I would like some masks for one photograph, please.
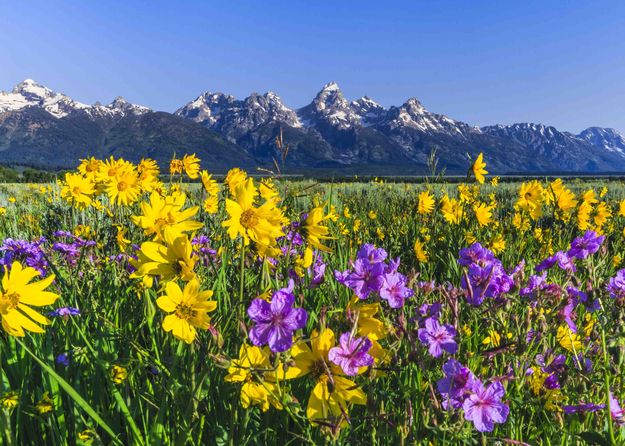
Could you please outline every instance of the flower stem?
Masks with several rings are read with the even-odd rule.
[[[606,412],[610,442],[611,445],[616,445],[612,420],[611,418],[610,397],[610,380],[609,359],[605,337],[605,330],[602,325],[601,334],[602,345],[604,360],[604,378],[605,386]]]

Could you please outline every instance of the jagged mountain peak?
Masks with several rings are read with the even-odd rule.
[[[132,104],[121,97],[116,98],[110,105],[102,106],[98,101],[92,106],[76,101],[65,94],[59,93],[31,79],[26,79],[14,87],[10,93],[0,92],[0,112],[14,111],[29,107],[39,107],[57,118],[62,118],[77,112],[83,112],[92,117],[104,115],[111,115],[132,113],[141,114],[150,110],[146,107]]]

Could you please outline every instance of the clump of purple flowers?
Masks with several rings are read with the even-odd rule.
[[[295,297],[293,293],[294,283],[291,279],[288,287],[279,290],[273,294],[270,302],[260,298],[254,299],[247,310],[248,316],[256,323],[249,333],[250,339],[255,346],[262,346],[268,344],[272,352],[283,352],[289,349],[292,345],[293,332],[306,326],[308,314],[303,308],[293,308]]]
[[[343,272],[335,271],[335,278],[342,284],[348,287],[361,299],[366,299],[373,293],[378,293],[382,299],[387,300],[391,308],[401,308],[404,304],[404,300],[412,296],[415,292],[407,286],[407,277],[398,272],[399,259],[391,260],[387,265],[386,260],[388,255],[386,251],[371,244],[363,244],[357,254],[356,260],[352,262],[352,268]]]
[[[77,264],[79,258],[81,257],[82,249],[95,246],[97,242],[90,240],[85,240],[67,231],[60,230],[54,233],[55,237],[68,240],[65,242],[55,242],[51,248],[61,254],[69,265],[74,266]]]
[[[372,365],[374,361],[373,357],[368,353],[372,346],[371,340],[366,337],[355,338],[348,332],[342,334],[340,338],[340,346],[331,348],[328,353],[328,359],[332,362],[340,367],[346,375],[353,376],[357,375],[360,367],[364,367]]]
[[[440,324],[438,320],[434,317],[430,317],[425,320],[424,327],[418,329],[418,337],[422,344],[427,345],[430,353],[433,357],[439,357],[445,351],[452,355],[456,353],[458,346],[455,340],[457,333],[453,326],[446,324]]]
[[[535,269],[536,272],[542,272],[553,267],[553,266],[557,264],[559,268],[567,272],[576,273],[576,267],[574,263],[574,257],[570,257],[568,253],[562,251],[558,251],[553,255],[545,259],[536,266]]]
[[[325,280],[325,273],[327,265],[323,260],[322,256],[320,252],[316,251],[312,266],[309,269],[309,275],[312,275],[310,284],[310,288],[315,288],[322,284]]]
[[[507,274],[500,260],[496,258],[490,250],[484,247],[479,243],[475,243],[469,247],[460,250],[458,262],[461,266],[467,267],[467,272],[462,278],[461,285],[465,292],[468,302],[472,305],[479,305],[483,302],[485,298],[497,298],[511,290],[514,285],[514,280],[512,275]]]
[[[571,243],[571,247],[567,253],[568,257],[573,258],[584,259],[598,251],[605,239],[604,235],[599,236],[596,232],[589,230],[581,237],[575,238]]]
[[[621,300],[625,298],[625,269],[620,269],[614,277],[610,278],[607,287],[606,287],[609,294],[612,298]]]
[[[217,251],[213,249],[210,245],[210,240],[208,236],[204,235],[200,235],[192,239],[192,245],[195,255],[197,255],[202,265],[207,266],[215,259],[217,255]]]
[[[9,238],[5,239],[0,247],[0,251],[2,255],[0,258],[0,266],[10,268],[14,261],[21,261],[26,265],[35,269],[43,276],[47,274],[48,264],[42,246],[46,241],[45,237],[41,237],[34,241],[30,242],[26,240],[16,240]]]
[[[438,391],[444,396],[443,407],[447,410],[463,408],[465,419],[471,421],[479,432],[492,432],[495,423],[504,423],[507,419],[509,412],[509,406],[501,401],[505,393],[503,386],[500,382],[494,382],[487,387],[466,367],[454,359],[450,359],[442,368],[446,376],[437,382]]]
[[[51,317],[61,317],[66,320],[71,316],[80,316],[81,314],[80,310],[76,308],[70,307],[61,307],[49,313],[50,318]]]

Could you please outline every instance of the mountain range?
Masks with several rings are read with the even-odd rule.
[[[289,149],[284,168],[287,173],[331,172],[335,174],[420,174],[426,172],[432,152],[448,173],[465,174],[471,158],[483,151],[491,173],[574,173],[625,172],[625,138],[614,129],[591,127],[576,135],[541,124],[524,123],[478,127],[429,111],[414,97],[399,106],[384,107],[367,96],[351,101],[345,98],[336,82],[327,83],[309,104],[299,109],[288,108],[276,93],[253,94],[241,100],[227,94],[206,92],[172,113],[157,111],[131,103],[119,97],[109,104],[86,105],[27,78],[8,92],[0,92],[0,164],[56,169],[74,167],[81,157],[118,155],[133,161],[149,156],[165,166],[173,154],[195,153],[202,159],[204,167],[218,173],[235,166],[251,169],[255,167],[273,168],[275,159],[281,159],[275,140],[280,135]]]

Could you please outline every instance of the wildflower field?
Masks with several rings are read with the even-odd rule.
[[[464,183],[393,184],[384,182],[329,183],[253,177],[235,168],[222,181],[215,181],[193,154],[173,161],[165,173],[150,159],[135,165],[121,159],[85,160],[56,184],[0,185],[0,445],[120,445],[477,444],[518,445],[625,444],[624,306],[625,302],[625,187],[621,181],[544,180],[504,183],[489,175],[482,155],[475,160]]]

